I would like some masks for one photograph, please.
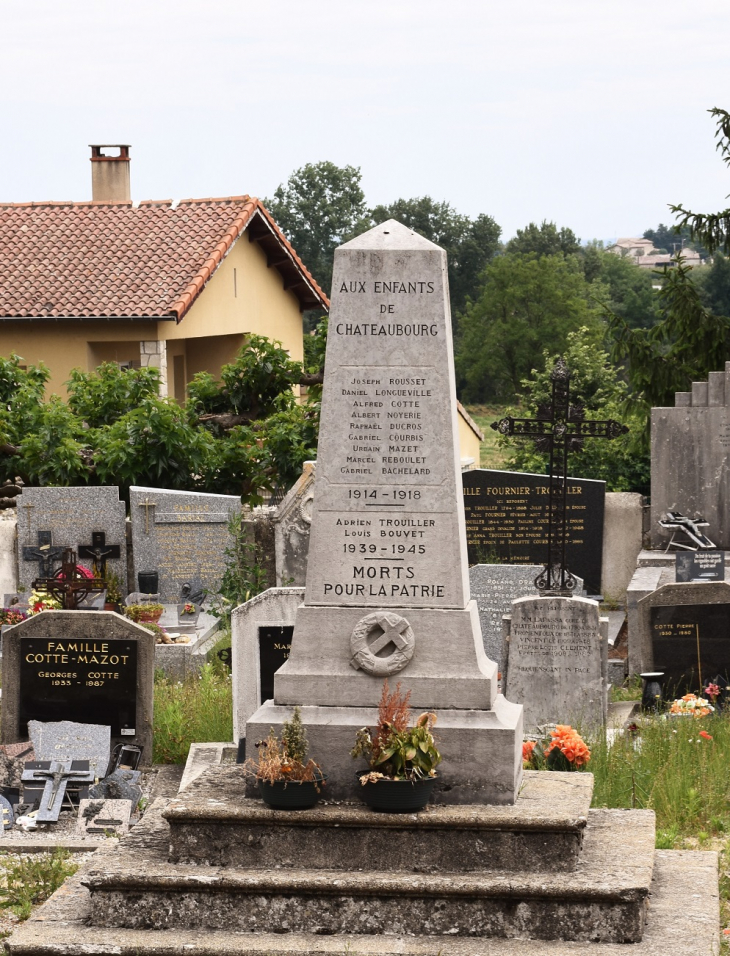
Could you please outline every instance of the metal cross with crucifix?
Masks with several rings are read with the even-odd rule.
[[[89,768],[89,761],[71,761],[65,762],[51,761],[48,769],[36,766],[31,769],[24,770],[21,778],[23,783],[42,783],[44,788],[36,818],[38,822],[54,822],[58,820],[68,784],[86,785],[94,783],[95,777],[94,771]]]
[[[75,610],[81,600],[93,591],[103,591],[106,586],[104,580],[98,577],[86,577],[78,570],[76,553],[70,548],[66,548],[63,552],[61,569],[52,577],[35,579],[32,583],[33,590],[42,591],[50,594],[60,602],[65,610]]]
[[[38,577],[49,578],[53,576],[53,564],[61,558],[65,546],[53,546],[52,541],[52,531],[37,531],[38,542],[36,547],[28,546],[23,547],[23,558],[27,561],[38,561]]]
[[[548,518],[548,555],[545,567],[535,580],[536,587],[544,596],[571,596],[577,582],[566,563],[566,548],[568,532],[567,517],[567,492],[568,452],[581,450],[585,438],[613,439],[627,432],[629,428],[614,420],[586,420],[583,406],[570,404],[570,371],[562,357],[557,360],[551,374],[552,388],[552,403],[538,406],[537,419],[520,419],[508,417],[491,424],[492,428],[507,436],[534,439],[537,450],[550,454]]]
[[[106,544],[106,534],[102,531],[92,532],[92,541],[91,545],[78,545],[78,557],[87,557],[93,559],[94,569],[101,578],[106,578],[106,567],[108,559],[118,559],[120,556],[120,545],[110,545]]]

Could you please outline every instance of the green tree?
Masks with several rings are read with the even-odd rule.
[[[685,246],[696,247],[688,228],[681,228],[677,226],[670,226],[660,223],[656,229],[648,229],[643,234],[643,238],[651,241],[658,250],[667,254],[678,254]]]
[[[706,309],[717,315],[730,317],[730,259],[717,252],[714,257],[711,264],[694,270],[692,279],[699,290],[702,302]]]
[[[533,222],[529,223],[525,229],[518,229],[514,237],[508,241],[505,248],[507,253],[544,255],[571,255],[578,254],[581,249],[580,242],[571,229],[564,227],[558,228],[555,223],[543,220],[540,226]]]
[[[329,295],[331,288],[334,249],[343,242],[369,227],[371,223],[360,184],[361,174],[359,167],[348,166],[340,167],[331,162],[325,161],[307,164],[293,172],[286,184],[279,185],[271,199],[265,199],[264,203],[325,293]]]
[[[65,383],[69,394],[68,403],[70,410],[92,428],[112,424],[132,408],[137,407],[144,399],[155,398],[159,393],[160,373],[157,368],[122,369],[114,363],[107,362],[100,365],[95,371],[87,372],[75,368],[71,371],[69,381]]]
[[[667,271],[662,288],[657,292],[659,303],[659,321],[650,329],[632,329],[624,319],[614,313],[605,312],[612,341],[611,356],[614,361],[625,363],[631,389],[626,405],[627,411],[639,416],[644,423],[643,436],[646,448],[649,442],[651,408],[674,405],[674,392],[687,390],[691,382],[706,379],[710,371],[722,369],[730,350],[730,321],[728,317],[715,315],[703,306],[698,289],[691,279],[692,268],[685,265],[679,256],[676,266]]]
[[[396,200],[388,205],[378,205],[371,210],[370,214],[375,224],[394,218],[447,251],[449,286],[452,309],[455,318],[465,307],[468,299],[477,296],[479,289],[480,277],[486,264],[495,256],[499,248],[500,228],[492,217],[482,213],[473,220],[459,213],[447,202],[436,202],[429,195],[418,198]]]
[[[670,210],[680,218],[676,226],[681,230],[687,228],[692,239],[701,243],[710,255],[717,251],[730,253],[730,207],[715,213],[697,213],[687,210],[681,205],[670,205]],[[712,108],[709,112],[716,120],[716,148],[725,164],[730,166],[730,113],[720,108]]]
[[[652,270],[642,269],[630,259],[601,249],[593,242],[584,249],[583,262],[584,272],[588,281],[594,283],[593,287],[594,295],[598,298],[614,313],[622,318],[632,328],[649,328],[659,319],[659,303],[653,287],[657,278]]]
[[[650,464],[648,451],[641,446],[642,417],[625,416],[624,408],[628,386],[620,379],[619,370],[610,361],[607,353],[595,345],[594,335],[586,327],[567,334],[563,356],[571,372],[570,386],[571,404],[583,406],[587,420],[617,419],[628,425],[630,432],[610,441],[586,439],[583,450],[572,452],[569,457],[569,471],[572,476],[606,481],[608,491],[633,491],[648,495],[649,488]],[[540,404],[550,404],[552,392],[550,374],[559,355],[545,351],[541,371],[534,370],[521,382],[523,394],[522,409],[510,412],[521,417],[536,417]],[[498,444],[511,450],[511,455],[504,465],[509,469],[547,474],[550,456],[536,450],[533,443],[502,436]]]
[[[560,255],[530,256],[507,254],[494,260],[485,270],[483,290],[477,300],[469,305],[461,323],[456,352],[456,367],[460,382],[462,398],[467,401],[482,401],[492,397],[510,401],[519,390],[521,381],[535,368],[543,369],[545,348],[551,355],[565,348],[568,333],[584,326],[598,343],[604,330],[598,316],[598,305],[590,301],[590,290],[577,257]]]

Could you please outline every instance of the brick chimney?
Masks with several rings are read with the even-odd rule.
[[[130,166],[129,145],[91,145],[92,183],[92,200],[96,202],[131,202],[130,183]],[[110,156],[107,151],[119,151]]]

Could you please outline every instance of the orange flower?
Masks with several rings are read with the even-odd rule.
[[[711,740],[713,739],[712,735],[711,735],[707,732],[703,730],[699,731],[699,736],[705,738],[703,739]]]
[[[522,751],[523,767],[527,767],[532,760],[536,742],[532,741],[525,741],[522,745]]]

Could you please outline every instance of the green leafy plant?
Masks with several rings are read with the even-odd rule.
[[[120,605],[123,599],[121,580],[114,572],[107,570],[105,580],[107,595],[107,602]]]
[[[66,878],[74,874],[79,867],[70,861],[70,854],[67,850],[57,849],[51,854],[35,854],[25,857],[21,857],[4,867],[5,884],[0,890],[0,907],[11,909],[23,921],[30,916],[32,908],[48,899],[62,884]]]
[[[233,737],[231,680],[228,673],[210,663],[203,666],[198,675],[192,676],[181,682],[173,680],[161,673],[155,674],[154,707],[154,742],[153,763],[185,764],[191,742],[230,741]]]
[[[435,775],[435,768],[442,760],[432,733],[432,728],[436,722],[436,715],[430,712],[422,713],[411,727],[410,691],[403,694],[400,681],[390,694],[387,677],[384,682],[379,707],[377,728],[361,728],[357,733],[355,746],[351,752],[353,758],[363,757],[367,759],[370,771],[360,777],[372,781],[382,778],[398,780],[412,780]]]
[[[231,614],[234,608],[262,592],[269,586],[266,569],[257,561],[257,550],[255,542],[251,541],[239,515],[232,515],[228,521],[229,543],[224,550],[225,560],[225,569],[220,582],[217,595],[213,596],[209,608],[211,613],[223,621],[225,627],[230,628]]]

